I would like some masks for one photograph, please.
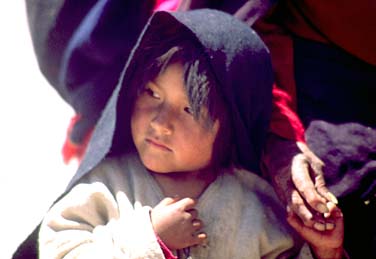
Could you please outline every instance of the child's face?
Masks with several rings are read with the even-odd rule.
[[[205,121],[207,109],[203,107],[201,109],[201,115],[199,119],[195,119],[191,112],[188,98],[183,83],[183,67],[180,63],[169,64],[165,71],[152,81],[148,82],[144,90],[139,95],[135,101],[131,122],[132,137],[140,157],[144,165],[150,170],[161,173],[178,172],[187,172],[205,168],[210,164],[213,150],[213,144],[219,129],[219,122],[216,120],[212,127],[207,125]]]

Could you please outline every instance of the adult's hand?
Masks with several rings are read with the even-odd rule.
[[[330,230],[334,228],[334,224],[330,219],[330,215],[336,206],[337,200],[333,194],[332,195],[326,187],[323,172],[324,163],[303,143],[284,139],[271,133],[268,138],[264,152],[263,161],[263,167],[266,175],[271,181],[277,194],[283,203],[298,216],[305,226],[313,228],[319,231]]]

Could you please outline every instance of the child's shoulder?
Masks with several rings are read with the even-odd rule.
[[[137,171],[139,167],[139,161],[135,155],[131,154],[127,154],[122,156],[110,157],[104,159],[86,175],[82,178],[80,182],[92,182],[99,181],[108,183],[113,182],[123,181],[131,178],[133,173]]]

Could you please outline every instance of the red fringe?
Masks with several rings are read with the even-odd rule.
[[[85,137],[83,142],[81,143],[75,143],[70,139],[70,135],[73,128],[76,123],[80,120],[81,116],[79,114],[75,115],[74,115],[70,121],[67,131],[66,138],[62,148],[62,154],[64,163],[67,164],[73,159],[77,159],[79,163],[80,163],[83,157],[92,134],[92,130],[89,131]]]
[[[305,143],[305,138],[304,134],[305,130],[303,125],[298,116],[290,107],[292,106],[291,101],[292,103],[291,97],[284,91],[278,88],[274,84],[273,91],[273,109],[271,122],[270,127],[271,131],[276,134],[285,138],[292,140],[299,141]]]

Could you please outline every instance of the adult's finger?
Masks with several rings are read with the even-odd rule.
[[[305,156],[310,166],[310,171],[311,169],[312,176],[314,179],[314,184],[317,191],[317,192],[327,200],[335,204],[338,204],[338,201],[336,197],[330,192],[326,186],[324,175],[324,170],[323,172],[324,165],[323,161],[313,153],[305,143],[297,142],[297,145],[302,152]],[[327,208],[331,211],[330,207]]]
[[[325,213],[330,212],[326,205],[327,200],[322,196],[317,191],[314,181],[311,177],[310,170],[310,166],[309,162],[307,158],[304,154],[300,153],[300,154],[295,155],[292,162],[291,173],[292,180],[296,188],[299,192],[302,197],[309,206],[313,209],[321,213]]]
[[[288,211],[291,210],[294,212],[307,227],[313,227],[315,222],[313,220],[313,215],[309,209],[307,207],[303,199],[300,195],[300,194],[297,190],[293,190],[291,194],[291,200],[287,207]]]
[[[312,227],[314,223],[312,220],[313,216],[310,210],[306,205],[304,200],[297,189],[292,180],[291,171],[291,166],[284,168],[280,168],[280,170],[275,172],[272,179],[274,188],[278,196],[285,204],[289,208],[295,212],[301,219],[305,225]]]
[[[315,178],[315,187],[318,193],[322,196],[328,201],[336,205],[338,204],[338,201],[334,194],[332,194],[326,186],[324,176],[322,170],[321,170],[317,168],[315,169],[313,169],[313,171]],[[331,212],[331,209],[328,205],[329,212]]]
[[[292,193],[292,202],[287,206],[288,211],[292,211],[300,220],[305,226],[314,229],[318,231],[324,231],[333,229],[334,225],[333,221],[331,217],[331,213],[322,214],[314,211],[310,211],[306,205],[304,201],[298,192],[295,189]],[[337,209],[335,204],[328,202],[328,206],[331,212]]]

